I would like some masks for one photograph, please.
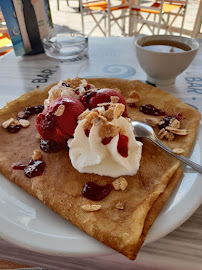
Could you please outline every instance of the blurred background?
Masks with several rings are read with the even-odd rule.
[[[0,6],[3,12],[3,14],[0,9],[0,56],[6,53],[13,47],[9,36],[10,32],[7,31],[6,22],[8,27],[8,21],[9,16],[14,18],[12,13],[8,14],[6,7],[9,3],[13,4],[16,11],[21,9],[17,5],[25,6],[25,3],[30,2],[30,5],[36,7],[40,4],[45,6],[49,5],[49,24],[53,24],[54,30],[45,35],[53,33],[70,32],[81,32],[87,35],[99,37],[108,36],[136,36],[139,34],[149,35],[156,34],[173,34],[197,38],[202,38],[202,29],[201,25],[202,19],[202,0],[152,0],[102,0],[98,1],[84,0],[8,0],[0,0]],[[21,32],[23,42],[25,43],[21,26],[21,21],[17,18]],[[27,52],[25,47],[20,51],[15,55],[21,55]],[[37,18],[39,29],[42,28],[42,22]],[[15,53],[16,49],[14,45]]]
[[[81,14],[79,10],[79,0],[57,0],[59,1],[53,0],[49,0],[50,5],[51,9],[52,18],[54,25],[56,31],[78,31],[78,32],[82,31],[81,18]],[[184,29],[192,31],[194,30],[194,26],[199,7],[201,0],[188,0],[185,17],[184,24]],[[88,34],[94,22],[92,16],[86,16],[85,21],[86,29],[86,34]],[[112,33],[112,36],[123,36],[118,26],[114,25]],[[90,36],[103,36],[103,33],[97,27]],[[150,30],[145,26],[141,29],[141,34],[151,35]],[[181,22],[181,18],[179,16],[173,24],[174,26],[178,26]],[[144,5],[150,5],[156,1],[151,1],[142,1]],[[126,20],[126,30],[128,26],[128,20]],[[58,9],[57,2],[59,2],[59,11]],[[161,33],[163,34],[166,32],[162,30]],[[115,0],[116,3],[121,1]],[[118,12],[121,13],[121,11]]]

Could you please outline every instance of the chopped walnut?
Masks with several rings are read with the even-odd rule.
[[[91,112],[93,111],[98,113],[99,115],[103,115],[105,111],[105,108],[103,107],[99,107],[92,109]]]
[[[106,107],[104,106],[110,106],[111,103],[109,102],[103,102],[105,103],[101,103],[97,104],[97,107],[104,107],[102,106]]]
[[[100,108],[95,108],[95,109],[91,111],[87,110],[79,116],[79,120],[84,119],[85,119],[83,126],[84,130],[90,130],[93,125],[95,125],[99,126],[99,135],[100,135],[102,139],[110,137],[115,137],[120,131],[120,127],[115,124],[111,123],[112,120],[121,116],[125,109],[125,105],[121,103],[113,103],[111,102],[106,104],[110,106],[109,107],[106,111],[103,106]],[[122,128],[122,135],[124,131]]]
[[[68,96],[70,95],[71,96],[74,91],[75,93],[75,90],[73,88],[69,87],[68,88],[62,89],[61,93],[61,97]]]
[[[98,112],[94,112],[96,111],[92,112],[89,112],[91,113],[87,114],[85,118],[86,120],[84,123],[83,127],[84,129],[88,129],[90,130],[95,120],[98,116],[99,115]]]
[[[30,122],[28,120],[24,119],[19,119],[18,123],[19,122],[21,126],[25,128],[30,126]],[[18,125],[17,122],[15,123]]]
[[[159,122],[157,119],[146,119],[146,123],[151,126],[157,126]]]
[[[139,101],[140,98],[137,92],[135,90],[133,91],[129,94],[129,97],[135,99],[136,101],[135,102]]]
[[[83,113],[78,116],[78,120],[82,120],[86,118],[88,114],[89,115],[91,113],[89,109],[86,109]]]
[[[179,129],[180,127],[180,121],[176,119],[172,118],[170,121],[169,126],[175,128]]]
[[[34,150],[32,157],[33,160],[39,160],[42,156],[41,151],[39,150]]]
[[[139,101],[140,98],[137,92],[135,90],[131,92],[128,99],[125,101],[129,104],[133,104]]]
[[[119,118],[121,116],[125,109],[125,105],[120,103],[118,103],[112,104],[111,102],[110,106],[103,114],[107,119],[108,120],[110,121],[114,119],[115,117],[116,119]]]
[[[95,119],[95,124],[97,119],[99,123],[100,121],[102,121],[100,122],[105,123],[107,122],[107,118],[102,115],[101,116],[99,113],[98,118]]]
[[[81,85],[85,87],[85,85],[86,87],[88,83],[86,83],[88,82],[84,79],[79,80],[81,81]]]
[[[110,106],[103,114],[103,116],[107,118],[108,121],[110,121],[114,119],[114,111],[113,107]]]
[[[86,120],[91,123],[93,123],[96,117],[97,118],[99,114],[97,111],[94,111],[92,112],[86,116]]]
[[[165,137],[168,141],[172,141],[175,137],[175,135],[171,132],[166,132]]]
[[[103,138],[112,137],[116,137],[114,136],[118,135],[120,129],[119,126],[117,126],[111,123],[107,122],[106,123],[102,123],[101,127],[100,125],[100,130],[99,132],[101,137]]]
[[[119,178],[113,181],[112,184],[115,190],[122,190],[122,191],[126,189],[128,185],[128,184],[127,180],[123,177],[119,177]]]
[[[50,90],[49,93],[49,98],[48,96],[49,102],[50,102],[56,99],[61,96],[61,92],[62,90],[58,88],[54,88]]]
[[[89,212],[93,212],[97,211],[101,209],[101,205],[89,204],[85,204],[87,205],[83,205],[82,208],[84,211]]]
[[[188,134],[188,131],[185,129],[180,129],[169,126],[168,126],[166,127],[165,128],[165,129],[175,134],[179,135],[184,136]]]
[[[7,128],[12,124],[13,124],[15,120],[13,119],[15,118],[11,118],[7,120],[2,123],[2,127],[6,129]]]
[[[65,109],[65,105],[60,105],[55,113],[56,116],[60,116],[64,113]]]
[[[72,79],[72,81],[69,77],[66,81],[67,84],[72,88],[76,88],[82,83],[80,79],[78,78]]]
[[[65,82],[65,83],[69,84],[71,82],[71,78],[68,77]]]
[[[38,133],[37,132],[36,139],[41,140],[42,138],[42,136]]]
[[[172,150],[174,154],[180,155],[184,153],[184,150],[180,148],[173,148]]]
[[[122,210],[126,207],[125,206],[123,202],[119,201],[116,205],[116,208]]]
[[[118,102],[120,98],[117,96],[111,96],[110,98],[112,103],[118,103]]]

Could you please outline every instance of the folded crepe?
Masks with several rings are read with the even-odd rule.
[[[54,211],[88,234],[110,247],[123,254],[130,259],[135,259],[137,254],[145,239],[148,231],[182,175],[182,170],[180,166],[180,162],[146,139],[140,139],[143,143],[142,159],[138,173],[133,176],[124,176],[128,183],[128,187],[123,191],[113,191],[104,199],[96,203],[101,205],[101,210],[94,212],[85,212],[81,206],[93,203],[82,196],[82,190],[85,183],[91,181],[102,186],[113,182],[115,178],[93,174],[81,173],[74,169],[69,158],[68,149],[64,149],[56,153],[42,153],[46,165],[44,173],[39,177],[27,178],[21,170],[12,170],[12,164],[16,162],[28,163],[34,150],[40,149],[35,123],[36,115],[29,117],[30,127],[22,129],[18,132],[11,134],[5,128],[0,128],[0,172],[31,195],[37,198]],[[188,154],[194,141],[200,116],[198,111],[159,89],[138,81],[132,81],[108,78],[95,78],[86,80],[99,88],[118,88],[127,100],[131,91],[135,90],[140,98],[135,107],[127,107],[128,115],[132,120],[161,119],[162,116],[152,116],[144,114],[139,111],[139,106],[143,104],[151,104],[171,115],[182,113],[181,128],[188,130],[188,134],[184,136],[177,136],[171,141],[164,139],[161,140],[171,148],[180,148],[184,150],[184,155]],[[35,106],[43,103],[48,96],[48,92],[52,85],[42,91],[36,90],[25,94],[5,106],[0,112],[0,124],[12,117],[16,118],[19,111],[23,111],[28,106]],[[124,204],[124,209],[119,209],[115,206],[120,202]],[[154,127],[156,134],[160,128]]]

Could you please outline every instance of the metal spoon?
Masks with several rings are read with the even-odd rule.
[[[202,173],[202,166],[195,163],[191,161],[183,156],[179,155],[175,155],[172,150],[161,142],[156,136],[152,127],[145,123],[140,121],[132,121],[132,124],[134,128],[134,131],[135,137],[143,137],[147,138],[167,152],[173,156],[191,167],[200,173]]]

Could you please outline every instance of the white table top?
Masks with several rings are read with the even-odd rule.
[[[140,67],[136,58],[133,38],[112,37],[114,38],[89,38],[89,57],[81,60],[70,62],[57,62],[49,59],[43,54],[15,58],[13,51],[0,59],[0,107],[4,106],[5,103],[17,97],[23,93],[34,89],[39,86],[43,87],[61,79],[69,77],[73,78],[79,75],[81,77],[114,77],[126,79],[137,79],[145,81],[147,77]],[[24,249],[8,242],[0,238],[0,259],[16,261],[35,266],[39,266],[49,269],[73,269],[77,270],[86,269],[90,270],[95,269],[168,269],[198,270],[201,269],[202,261],[202,205],[198,210],[182,225],[170,234],[155,242],[143,247],[139,253],[136,261],[130,261],[119,254],[110,255],[98,257],[60,257],[41,254]],[[202,47],[196,57],[188,69],[177,78],[175,86],[169,86],[162,89],[167,91],[184,102],[196,107],[202,113]]]

